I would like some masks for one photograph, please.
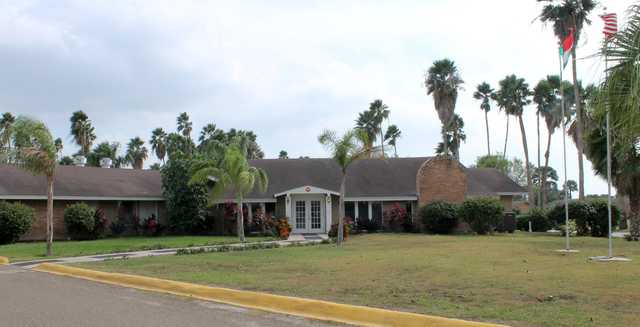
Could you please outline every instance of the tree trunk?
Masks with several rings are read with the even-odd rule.
[[[584,181],[583,150],[583,142],[582,138],[583,132],[583,120],[581,100],[581,96],[577,77],[576,62],[576,48],[575,45],[572,49],[572,64],[573,72],[572,74],[573,80],[576,105],[576,121],[577,125],[576,127],[578,158],[579,180],[579,200],[584,200],[585,196],[584,191]]]
[[[237,227],[237,231],[240,242],[245,242],[244,227],[243,203],[243,199],[242,196],[238,196],[238,210]]]
[[[538,112],[536,113],[537,131],[537,166],[538,174],[541,175],[540,169],[541,165],[540,138],[540,113]],[[541,176],[538,176],[538,207],[542,209],[542,189],[545,185],[542,181],[542,180]]]
[[[488,113],[485,109],[484,114],[485,112],[485,124],[486,128],[487,144],[487,154],[488,156],[491,155],[490,146],[490,140],[488,122]]]
[[[397,152],[397,147],[395,143],[395,141],[393,146],[394,148],[394,156],[397,158],[398,157]]]
[[[542,177],[541,175],[542,185],[544,185],[545,186],[542,192],[542,206],[540,207],[544,208],[546,204],[547,200],[547,199],[546,176],[549,162],[550,148],[552,133],[549,129],[548,131],[548,135],[546,151],[544,157],[545,155],[545,162],[544,167],[542,171]]]
[[[46,222],[46,256],[50,256],[54,253],[52,251],[53,235],[53,208],[54,176],[47,176],[47,199]]]
[[[629,199],[630,209],[629,216],[630,224],[629,229],[631,237],[635,240],[640,240],[640,194],[637,193],[633,194],[628,194]]]
[[[506,154],[508,138],[509,130],[509,116],[507,113],[506,117],[507,121],[506,128],[505,138],[503,154],[503,158],[506,158]]]
[[[529,200],[530,205],[533,198],[533,195],[531,175],[530,171],[529,162],[528,146],[527,144],[526,133],[522,117],[523,116],[519,114],[518,119],[522,136],[522,140],[525,158],[525,166],[527,181],[527,185]]]
[[[447,127],[443,127],[442,129],[443,147],[443,154],[446,156],[448,156],[448,142],[447,131]]]
[[[341,246],[344,238],[344,224],[345,210],[344,201],[346,190],[346,170],[343,170],[342,178],[340,186],[339,212],[338,218],[337,243],[338,246]]]
[[[381,143],[381,150],[382,156],[380,157],[384,158],[385,157],[384,146],[384,138],[382,129],[382,125],[380,129]]]

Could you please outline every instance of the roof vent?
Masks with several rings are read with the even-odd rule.
[[[86,165],[86,161],[87,161],[85,157],[81,155],[77,155],[79,156],[74,156],[74,163],[76,166],[83,167]]]
[[[107,157],[100,159],[100,164],[101,168],[111,168],[112,166],[112,159]]]

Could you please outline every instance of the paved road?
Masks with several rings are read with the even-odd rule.
[[[319,322],[291,316],[273,314],[225,305],[142,291],[42,273],[11,266],[1,266],[0,271],[0,327],[84,327],[123,326],[146,327],[178,326],[182,327],[201,326],[213,327],[224,326],[338,326],[333,324]]]

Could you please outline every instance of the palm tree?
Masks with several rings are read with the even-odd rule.
[[[458,94],[458,92],[464,82],[460,77],[454,62],[448,59],[442,59],[434,62],[425,76],[425,84],[428,95],[433,95],[435,109],[443,126],[442,130],[442,134],[444,149],[443,153],[447,154],[449,145],[446,133],[453,117]]]
[[[182,112],[177,118],[177,128],[178,132],[181,132],[184,137],[190,139],[190,135],[192,131],[192,122],[190,122],[188,114],[186,112]]]
[[[563,121],[561,103],[559,96],[560,94],[560,81],[559,76],[555,75],[547,76],[546,80],[540,81],[534,92],[534,101],[539,107],[538,112],[544,119],[547,130],[547,139],[546,150],[544,154],[544,166],[542,170],[541,185],[546,185],[546,180],[548,175],[550,150],[552,136],[555,131]],[[547,201],[547,189],[542,187],[541,206],[544,207]]]
[[[200,132],[198,148],[201,151],[220,151],[224,152],[224,148],[228,143],[227,137],[223,130],[216,128],[218,127],[214,124],[211,123],[204,126]]]
[[[126,162],[132,165],[133,169],[143,169],[144,160],[146,160],[148,156],[148,151],[146,147],[144,147],[144,142],[140,137],[136,137],[132,139],[127,145],[126,158]]]
[[[91,121],[88,117],[84,112],[80,110],[73,113],[70,119],[71,125],[71,129],[70,133],[74,139],[77,145],[81,147],[80,151],[81,155],[86,156],[90,151],[92,145],[96,138],[95,131]]]
[[[593,0],[538,0],[539,1],[550,2],[543,7],[542,11],[538,18],[544,23],[551,22],[553,26],[554,33],[558,40],[559,44],[573,31],[574,35],[574,45],[571,51],[574,91],[576,99],[577,133],[577,143],[579,172],[579,200],[584,200],[584,180],[583,157],[584,148],[583,145],[583,116],[581,96],[578,83],[576,63],[576,47],[584,24],[590,24],[588,17],[589,13],[596,7],[597,3]]]
[[[536,120],[537,142],[537,168],[541,167],[541,156],[540,133],[540,117],[547,112],[551,111],[551,107],[554,105],[556,100],[554,90],[547,77],[547,79],[540,80],[533,90],[533,101],[536,105]],[[542,208],[544,205],[544,194],[546,193],[545,180],[544,176],[546,171],[546,166],[541,173],[542,177],[538,179],[538,206]],[[548,138],[550,141],[550,134]]]
[[[393,146],[394,150],[394,156],[398,158],[397,149],[397,141],[401,136],[401,132],[397,126],[393,124],[387,128],[387,129],[385,133],[384,139],[389,145]]]
[[[212,201],[221,197],[228,191],[233,192],[236,198],[238,210],[237,211],[237,231],[241,242],[245,242],[243,209],[243,200],[244,196],[255,188],[257,182],[262,193],[266,190],[268,183],[268,177],[265,171],[259,168],[250,166],[243,151],[234,144],[227,149],[221,162],[216,158],[209,158],[198,165],[190,180],[190,184],[203,184],[207,183],[212,179],[216,181],[210,193],[210,197]]]
[[[114,142],[110,143],[106,141],[98,144],[94,148],[87,156],[87,165],[91,166],[100,167],[102,159],[107,158],[111,159],[112,163],[115,162],[118,155],[118,152],[120,145],[118,142]]]
[[[577,190],[578,188],[577,183],[573,180],[567,180],[567,189],[569,198],[570,200],[572,196],[572,192],[578,191]]]
[[[491,108],[490,102],[494,96],[494,91],[491,87],[487,82],[483,82],[477,86],[477,90],[474,93],[473,97],[478,100],[482,100],[481,101],[480,109],[484,111],[485,116],[485,120],[487,143],[487,155],[491,155],[490,144],[489,130],[488,123],[488,113]]]
[[[42,122],[23,117],[19,117],[15,122],[12,134],[14,143],[16,147],[15,151],[16,162],[19,166],[35,175],[45,175],[47,183],[46,235],[46,255],[51,257],[52,253],[53,231],[53,197],[54,179],[57,162],[57,150],[55,142],[48,129]]]
[[[367,110],[360,113],[356,121],[356,129],[360,131],[357,135],[364,136],[366,135],[366,140],[365,147],[370,150],[366,152],[369,157],[373,154],[372,148],[373,150],[373,144],[376,140],[379,132],[380,127],[377,123],[375,113],[371,110]]]
[[[165,161],[165,157],[167,152],[166,143],[166,139],[167,135],[165,131],[161,128],[157,128],[152,131],[152,136],[150,142],[151,148],[155,155],[159,159],[164,163]]]
[[[360,159],[370,157],[369,152],[374,150],[367,147],[367,133],[361,130],[355,129],[346,132],[343,136],[338,136],[334,131],[328,130],[323,131],[318,137],[318,141],[330,152],[331,156],[341,168],[342,176],[340,186],[338,230],[337,245],[341,246],[344,236],[343,232],[345,212],[344,200],[346,191],[346,179],[348,167],[354,162]]]
[[[466,141],[466,135],[464,132],[464,122],[462,118],[455,113],[453,118],[446,133],[449,146],[448,150],[455,159],[459,159],[459,151],[461,144]],[[441,155],[449,155],[449,153],[445,153],[444,143],[440,141],[436,149],[436,154]]]
[[[509,115],[516,116],[519,122],[521,132],[523,148],[525,157],[525,166],[527,181],[529,201],[534,200],[530,168],[529,165],[529,159],[528,146],[526,137],[526,133],[522,116],[524,107],[532,102],[529,98],[531,94],[527,84],[523,78],[519,78],[512,74],[500,81],[500,89],[497,93],[496,98],[497,104]]]
[[[5,112],[0,119],[0,150],[6,147],[6,152],[9,153],[11,149],[11,144],[12,128],[15,121],[15,117],[9,112]]]
[[[385,141],[383,133],[383,129],[382,125],[384,120],[388,119],[389,113],[388,106],[382,102],[382,100],[378,99],[371,102],[369,110],[373,112],[374,122],[376,125],[379,133],[381,145],[380,146],[382,157],[386,156],[385,155],[384,148],[384,141]]]

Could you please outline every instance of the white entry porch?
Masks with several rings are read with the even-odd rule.
[[[330,230],[332,218],[332,203],[331,196],[339,194],[337,192],[311,186],[305,186],[289,190],[276,195],[276,197],[285,195],[285,211],[290,223],[292,227],[292,234],[326,234]]]

